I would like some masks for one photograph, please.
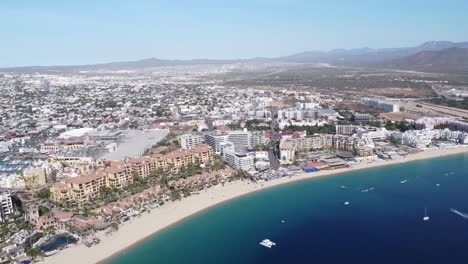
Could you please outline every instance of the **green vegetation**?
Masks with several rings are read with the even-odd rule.
[[[402,144],[402,140],[400,139],[396,139],[398,138],[391,137],[390,140],[390,142],[396,145],[400,145]]]
[[[454,131],[458,130],[457,126],[453,124],[441,124],[436,126],[433,128],[438,129],[446,129],[446,128],[450,130]]]
[[[317,126],[289,126],[284,128],[283,131],[306,131],[307,135],[318,134],[332,134],[336,133],[335,126],[333,125],[326,124],[322,126],[315,125]]]
[[[49,189],[45,188],[41,189],[37,194],[37,195],[40,199],[44,199],[46,200],[50,198],[50,193]]]
[[[395,122],[394,123],[389,120],[385,123],[385,125],[384,127],[388,130],[398,130],[402,132],[408,131],[409,130],[414,129],[414,126],[405,121]]]
[[[111,225],[110,225],[113,231],[117,231],[119,228],[118,224],[116,222],[112,222]]]
[[[262,122],[258,120],[247,120],[245,123],[245,128],[250,131],[256,130],[257,131],[269,131],[271,128],[271,122]],[[263,125],[260,125],[261,124]]]
[[[441,105],[445,106],[458,108],[463,109],[467,109],[468,111],[468,97],[465,97],[461,100],[455,100],[447,99],[446,97],[443,97],[439,98],[435,98],[431,100],[431,103],[438,104],[436,105]]]
[[[50,213],[50,209],[47,207],[41,205],[39,206],[38,207],[39,215],[42,216],[47,214]]]
[[[43,257],[44,255],[42,251],[37,247],[32,248],[29,244],[25,244],[25,251],[28,256],[32,258],[32,260],[36,260],[39,257]]]

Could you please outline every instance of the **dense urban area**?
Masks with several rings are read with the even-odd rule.
[[[99,243],[101,235],[111,236],[122,224],[167,204],[234,181],[246,181],[257,184],[307,173],[351,167],[360,164],[402,159],[415,153],[437,149],[468,147],[468,80],[459,75],[390,70],[370,70],[341,67],[257,63],[253,64],[197,65],[160,67],[142,70],[108,70],[61,72],[0,72],[0,240],[0,263],[13,263],[28,260],[37,261],[79,244],[92,247]]]

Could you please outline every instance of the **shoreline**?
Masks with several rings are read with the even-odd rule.
[[[300,173],[296,176],[286,177],[271,181],[259,183],[255,183],[240,180],[212,187],[195,195],[185,198],[181,201],[171,202],[133,219],[119,226],[119,230],[108,235],[101,232],[96,234],[101,239],[101,243],[89,248],[82,244],[63,250],[55,255],[45,258],[41,263],[49,264],[56,263],[67,263],[71,264],[86,263],[107,263],[111,260],[139,245],[145,241],[174,226],[214,207],[254,193],[287,184],[321,177],[330,176],[356,171],[423,160],[432,159],[461,154],[468,153],[468,147],[459,147],[461,148],[429,150],[409,155],[402,159],[386,161],[382,160],[354,165],[350,167],[333,170],[325,170],[312,173]]]

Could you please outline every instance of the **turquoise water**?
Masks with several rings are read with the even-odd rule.
[[[468,220],[449,211],[452,207],[462,212],[468,212],[468,155],[459,155],[439,159],[420,161],[348,173],[333,177],[314,179],[294,183],[246,196],[216,207],[193,217],[165,231],[124,253],[111,261],[112,264],[139,263],[348,263],[468,263]],[[277,246],[270,249],[260,246],[259,242],[266,237],[276,242]],[[422,221],[426,206],[430,221]],[[366,192],[361,191],[372,187],[376,189]],[[348,206],[343,205],[345,201],[351,202]],[[339,189],[344,184],[348,189]]]

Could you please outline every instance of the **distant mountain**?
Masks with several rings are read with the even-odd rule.
[[[11,68],[0,69],[0,72],[69,72],[86,71],[109,70],[130,70],[141,69],[165,66],[182,65],[213,64],[254,63],[280,62],[285,63],[327,63],[336,65],[359,66],[376,66],[389,65],[397,67],[402,66],[409,67],[409,63],[418,59],[413,58],[409,58],[400,62],[398,60],[412,55],[416,55],[421,52],[438,51],[454,48],[468,48],[468,42],[430,41],[415,47],[374,49],[370,48],[348,49],[337,49],[325,52],[321,51],[307,51],[287,56],[272,58],[257,58],[233,60],[215,60],[205,59],[183,60],[166,60],[154,58],[150,58],[136,61],[118,62],[88,65],[60,66],[35,66]],[[423,57],[432,56],[423,52]]]
[[[372,64],[396,59],[415,54],[421,51],[435,51],[450,48],[468,48],[468,42],[458,42],[460,43],[444,41],[430,41],[415,47],[399,48],[394,48],[374,49],[370,48],[352,49],[339,49],[326,52],[310,51],[312,52],[303,52],[288,56],[277,58],[283,61],[307,63],[316,63],[323,62],[341,65],[353,65]]]
[[[146,59],[135,61],[115,62],[99,64],[81,65],[59,66],[35,66],[17,67],[0,69],[0,72],[67,72],[90,71],[95,71],[104,70],[108,71],[127,70],[132,70],[152,68],[166,66],[186,65],[217,64],[248,63],[246,62],[266,62],[272,60],[267,58],[257,58],[240,60],[216,60],[204,59],[182,60],[168,60],[153,58]]]
[[[384,65],[391,67],[403,69],[414,69],[423,71],[446,72],[468,72],[468,48],[463,48],[453,47],[441,50],[424,50],[408,56],[388,62]]]

